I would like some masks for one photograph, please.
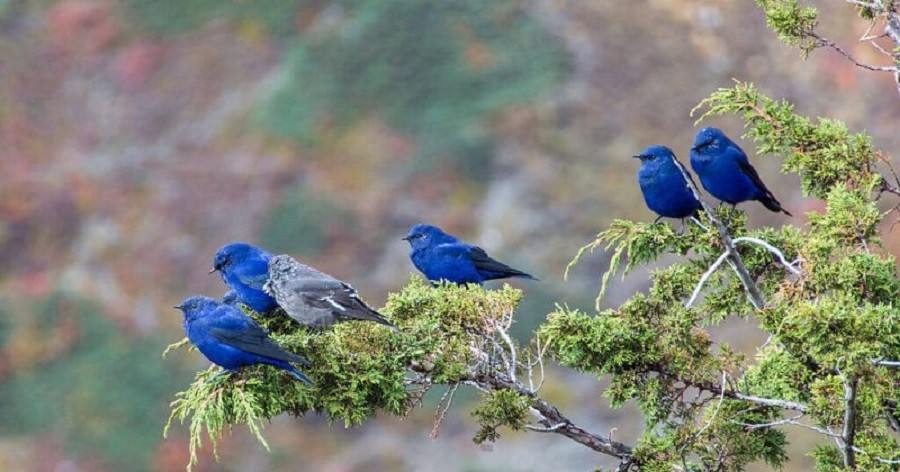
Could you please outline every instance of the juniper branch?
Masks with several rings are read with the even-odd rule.
[[[740,255],[737,251],[726,226],[718,219],[713,211],[709,207],[700,197],[699,191],[694,184],[692,179],[685,168],[680,163],[676,161],[677,166],[683,175],[687,185],[697,200],[700,201],[705,214],[711,222],[716,227],[720,239],[729,257],[751,303],[757,310],[762,309],[765,305],[765,300],[760,290],[747,269]]]

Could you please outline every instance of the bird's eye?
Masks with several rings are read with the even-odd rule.
[[[648,160],[652,161],[656,159],[657,156],[653,155],[649,155],[647,156],[646,156]]]

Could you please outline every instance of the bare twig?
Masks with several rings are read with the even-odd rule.
[[[754,423],[744,423],[732,421],[732,423],[742,426],[747,430],[771,428],[772,427],[784,425],[797,426],[802,427],[831,438],[834,440],[839,448],[843,448],[842,436],[828,429],[817,427],[813,425],[806,424],[798,421],[806,414],[802,413],[793,417],[767,423],[758,424]]]
[[[498,324],[495,329],[506,344],[510,353],[510,358],[507,362],[507,367],[510,379],[514,382],[517,382],[516,374],[517,364],[517,355],[515,347],[505,328]]]
[[[535,342],[536,354],[534,355],[535,359],[527,363],[527,367],[529,388],[533,393],[537,393],[543,386],[545,382],[545,371],[543,358],[546,353],[546,349],[551,345],[548,341],[544,347],[541,346],[541,337],[536,335]],[[533,366],[539,366],[540,379],[537,387],[535,387],[533,377]]]
[[[711,392],[715,394],[721,394],[724,390],[724,396],[753,403],[758,405],[781,408],[794,411],[807,412],[809,408],[805,405],[800,403],[777,399],[772,399],[749,395],[727,389],[723,386],[718,386],[714,384],[692,384],[692,386]]]
[[[531,425],[526,425],[525,428],[531,431],[545,433],[552,433],[556,432],[562,428],[568,426],[564,423],[559,423],[549,427],[539,427]]]
[[[547,350],[551,344],[552,337],[548,340],[543,348],[541,348],[540,343],[540,336],[537,340],[538,352],[538,359],[540,371],[541,378],[535,392],[536,393],[540,391],[544,384],[546,379],[544,364],[543,360]]]
[[[438,436],[440,427],[452,403],[453,398],[460,384],[456,383],[446,391],[442,396],[435,413],[433,428],[430,434],[430,439],[436,439]],[[444,408],[441,408],[442,404]]]
[[[692,221],[702,229],[705,231],[709,231],[709,228],[702,224],[699,219],[694,216],[692,216],[689,218],[691,222]]]
[[[771,428],[777,426],[790,424],[793,425],[799,425],[804,426],[796,422],[806,414],[804,413],[800,413],[798,415],[780,420],[767,423],[744,423],[733,421],[731,423],[737,424],[744,427],[746,430],[763,429]]]
[[[873,455],[873,459],[881,463],[893,465],[897,465],[900,464],[900,460],[887,459]],[[853,448],[856,452],[871,456],[872,455],[863,450],[856,447]]]
[[[796,275],[800,275],[801,271],[794,266],[800,261],[788,262],[781,251],[765,241],[758,238],[745,236],[732,239],[732,243],[752,243],[763,247],[776,256],[786,270]],[[712,264],[702,276],[689,299],[685,304],[685,308],[689,308],[694,304],[706,282],[711,276],[726,259],[730,253],[726,251]],[[729,261],[736,273],[740,278],[740,273],[738,267],[731,261]]]
[[[886,459],[881,457],[875,456],[863,450],[858,447],[854,446],[853,449],[855,452],[863,454],[871,457],[875,460],[881,463],[895,465],[900,464],[900,460]]]
[[[701,277],[690,298],[685,304],[685,308],[690,308],[698,297],[705,283],[726,259],[729,255],[728,252],[723,252],[719,257],[707,270]]]
[[[832,41],[820,35],[814,31],[807,31],[806,34],[815,39],[819,45],[829,47],[844,57],[855,65],[861,68],[872,71],[887,72],[895,73],[897,71],[897,67],[887,66],[874,66],[860,62],[854,58],[851,54]]]
[[[788,262],[784,255],[780,250],[763,240],[755,237],[741,236],[743,237],[738,237],[733,240],[734,243],[745,242],[752,243],[763,247],[776,256],[785,269],[795,275],[801,275],[801,271],[793,266],[800,261]]]
[[[726,386],[727,373],[723,370],[721,384],[723,387],[719,395],[719,399],[713,412],[706,424],[697,431],[692,437],[692,439],[684,444],[679,451],[679,453],[683,458],[683,454],[686,448],[694,443],[706,430],[710,428],[716,417],[717,417],[726,393],[725,384]]]

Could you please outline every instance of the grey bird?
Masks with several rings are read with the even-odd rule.
[[[389,322],[379,313],[365,304],[358,296],[357,291],[350,285],[327,274],[299,262],[287,255],[279,255],[270,259],[268,267],[268,279],[263,288],[265,292],[275,298],[279,306],[293,319],[305,326],[320,329],[329,327],[335,323],[353,320],[373,321],[397,330],[396,326]]]

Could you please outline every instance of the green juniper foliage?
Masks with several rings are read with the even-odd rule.
[[[760,152],[785,155],[784,170],[801,175],[804,193],[826,200],[828,211],[811,215],[808,232],[792,226],[748,231],[740,224],[729,227],[731,235],[756,237],[778,247],[789,260],[799,260],[799,275],[790,275],[770,252],[759,246],[739,246],[740,255],[768,302],[762,310],[751,309],[738,278],[722,268],[706,284],[707,297],[688,309],[681,303],[723,248],[696,226],[679,238],[672,227],[617,221],[583,251],[604,245],[615,247],[611,270],[603,277],[601,295],[622,254],[629,258],[625,271],[668,252],[689,256],[690,260],[654,272],[649,294],[638,294],[617,309],[600,312],[598,317],[563,309],[551,315],[541,333],[553,339],[552,350],[562,365],[612,379],[606,393],[616,406],[633,399],[644,412],[649,427],[634,453],[642,468],[665,470],[680,465],[686,469],[718,467],[738,471],[747,461],[762,460],[774,466],[784,463],[785,429],[775,428],[775,422],[809,425],[836,437],[843,446],[820,446],[812,453],[822,470],[844,467],[872,470],[896,470],[900,456],[900,442],[890,429],[898,429],[896,401],[900,396],[900,372],[896,367],[878,364],[878,359],[900,359],[900,314],[896,307],[900,288],[895,259],[881,252],[878,225],[884,217],[875,204],[885,188],[896,188],[876,172],[876,164],[884,159],[865,134],[851,134],[841,122],[821,119],[816,123],[794,113],[790,104],[769,99],[750,84],[737,83],[735,87],[718,91],[700,104],[704,118],[729,113],[742,117]],[[751,364],[712,341],[705,327],[731,314],[754,316],[772,337]],[[744,400],[732,393],[768,400],[784,400],[803,417],[767,405],[775,402]],[[685,400],[685,390],[691,386],[702,392],[695,400]],[[741,441],[729,441],[728,430],[738,428]]]
[[[765,12],[768,26],[775,30],[781,40],[790,46],[798,46],[801,50],[804,60],[814,50],[821,45],[817,40],[809,34],[816,27],[818,20],[818,13],[816,9],[811,7],[801,7],[799,0],[756,0],[756,2]]]
[[[483,395],[482,401],[471,414],[479,422],[479,427],[472,440],[478,444],[485,442],[492,442],[497,440],[501,437],[498,430],[502,425],[514,430],[520,430],[524,428],[527,419],[529,399],[519,393],[508,390],[497,390]]]

